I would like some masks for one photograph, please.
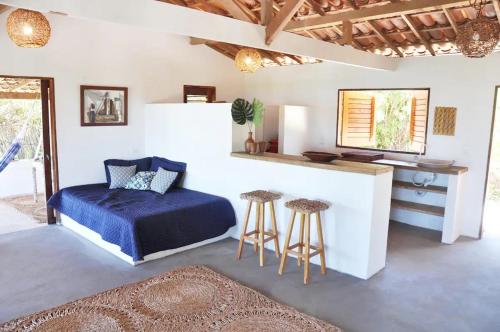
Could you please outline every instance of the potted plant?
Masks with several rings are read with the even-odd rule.
[[[238,98],[233,102],[231,110],[232,117],[233,121],[240,125],[248,124],[248,136],[245,142],[245,152],[250,153],[256,153],[257,151],[256,144],[253,138],[253,133],[252,129],[262,125],[263,118],[264,112],[264,106],[262,102],[254,98],[252,103],[242,98]]]

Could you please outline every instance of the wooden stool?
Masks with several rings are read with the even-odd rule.
[[[324,248],[322,229],[321,224],[320,211],[328,209],[329,206],[325,203],[319,201],[303,199],[297,199],[286,203],[285,206],[293,211],[292,212],[286,235],[285,243],[279,269],[279,274],[282,275],[285,270],[286,261],[288,253],[297,256],[298,260],[298,266],[300,267],[302,263],[304,259],[304,284],[309,283],[309,272],[310,258],[319,254],[321,262],[321,273],[326,275],[326,268]],[[310,245],[310,214],[316,214],[317,228],[319,244],[318,247]],[[290,241],[295,218],[297,212],[301,214],[299,240],[296,244],[290,245]],[[305,242],[304,239],[304,225],[305,227]],[[297,251],[293,250],[297,247]]]
[[[248,200],[247,208],[244,222],[244,226],[241,235],[237,255],[238,261],[241,257],[244,240],[253,241],[255,253],[259,247],[260,249],[260,266],[264,266],[264,243],[274,239],[276,256],[280,258],[280,253],[274,206],[274,200],[281,199],[281,194],[260,190],[250,192],[241,194],[240,198]],[[251,209],[254,202],[256,203],[256,215],[255,230],[247,233],[247,228],[249,220]],[[266,232],[264,227],[265,223],[265,203],[269,203],[272,225],[272,232]]]

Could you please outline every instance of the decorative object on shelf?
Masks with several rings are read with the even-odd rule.
[[[236,66],[241,72],[248,73],[253,73],[261,67],[262,62],[262,58],[260,54],[257,50],[249,48],[243,48],[236,54],[235,58],[235,62]]]
[[[339,155],[330,153],[323,152],[307,151],[302,153],[302,155],[314,162],[322,162],[327,163],[339,158]]]
[[[249,130],[247,139],[245,141],[245,152],[255,154],[256,152],[255,142],[253,138],[253,132],[250,131]]]
[[[39,12],[23,9],[16,9],[7,17],[7,30],[9,37],[17,46],[27,48],[39,48],[45,46],[49,40],[51,35],[51,28],[49,22],[43,14]]]
[[[252,103],[242,98],[237,98],[233,103],[231,108],[231,112],[232,118],[234,122],[240,125],[248,124],[248,136],[245,142],[245,153],[258,153],[258,145],[256,145],[253,136],[253,131],[252,133],[253,126],[256,127],[262,125],[264,110],[264,106],[262,102],[254,98]]]
[[[376,161],[377,160],[384,159],[384,155],[385,154],[376,152],[356,151],[351,151],[349,152],[343,152],[342,155],[342,159],[347,161],[364,162]]]
[[[477,12],[475,20],[473,19],[459,27],[456,39],[457,46],[466,57],[473,58],[482,58],[492,53],[492,52],[499,42],[500,34],[500,27],[497,22],[489,19],[483,16],[482,12],[488,1],[486,0],[469,0],[470,4]]]
[[[128,119],[128,88],[124,87],[111,87],[89,86],[81,86],[81,126],[126,126]]]
[[[259,148],[259,152],[262,153],[267,152],[269,146],[269,142],[263,141],[259,142],[258,141]]]
[[[424,177],[422,181],[417,180],[420,173],[418,172],[417,172],[413,174],[412,179],[412,184],[417,187],[427,187],[427,186],[432,184],[436,181],[437,177],[437,173],[432,173],[430,178],[426,177],[426,173],[423,173],[425,177]],[[428,193],[426,191],[422,191],[418,190],[414,193],[418,196],[424,196]]]
[[[440,135],[453,136],[455,135],[456,117],[457,108],[453,107],[442,107],[438,106],[435,110],[433,132],[434,135]]]

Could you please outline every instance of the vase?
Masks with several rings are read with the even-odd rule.
[[[248,132],[248,136],[245,142],[245,152],[249,154],[252,148],[252,144],[256,143],[255,142],[253,138],[253,134],[250,130],[250,132]]]

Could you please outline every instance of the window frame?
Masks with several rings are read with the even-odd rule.
[[[340,113],[341,109],[340,107],[341,93],[345,91],[349,92],[350,91],[401,91],[414,90],[427,91],[427,105],[425,129],[424,146],[422,153],[422,155],[426,155],[427,149],[427,143],[429,131],[428,128],[429,124],[430,108],[430,88],[363,88],[359,89],[351,88],[345,88],[341,89],[338,89],[337,102],[337,113],[336,136],[336,148],[354,149],[358,150],[369,151],[384,152],[401,154],[414,155],[419,155],[421,152],[413,152],[393,150],[388,150],[372,148],[366,148],[353,146],[339,145],[339,127]]]

